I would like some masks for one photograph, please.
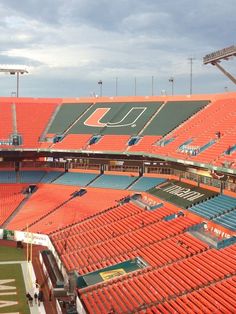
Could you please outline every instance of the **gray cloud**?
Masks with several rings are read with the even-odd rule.
[[[231,90],[235,87],[212,66],[202,66],[202,57],[208,53],[234,44],[232,34],[236,34],[236,26],[235,22],[236,8],[234,0],[227,0],[223,2],[219,0],[180,0],[176,1],[170,0],[113,0],[33,0],[9,0],[0,4],[0,48],[0,64],[24,64],[30,67],[30,75],[23,79],[27,87],[23,85],[22,90],[29,96],[55,96],[70,96],[86,95],[97,90],[97,81],[102,78],[104,82],[104,94],[114,95],[114,78],[119,76],[119,90],[121,94],[133,94],[133,77],[137,78],[139,93],[147,94],[150,89],[150,79],[153,75],[156,79],[156,89],[159,93],[163,89],[167,90],[171,87],[167,79],[173,75],[176,79],[176,93],[187,93],[189,82],[189,57],[195,57],[193,69],[194,73],[195,93],[224,91],[224,87],[228,85]],[[228,61],[227,66],[230,72],[235,66],[235,61]]]

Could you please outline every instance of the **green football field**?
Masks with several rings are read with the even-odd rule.
[[[23,249],[13,247],[1,246],[0,247],[0,262],[7,261],[21,261],[26,260],[26,257]]]
[[[0,288],[1,292],[0,299],[0,313],[9,313],[18,312],[24,314],[30,313],[29,307],[27,303],[25,285],[21,265],[17,263],[15,264],[7,264],[7,260],[8,261],[21,261],[25,260],[24,254],[22,249],[18,249],[11,247],[6,247],[0,246],[0,262],[6,262],[6,263],[0,265]],[[12,295],[9,294],[12,293]]]

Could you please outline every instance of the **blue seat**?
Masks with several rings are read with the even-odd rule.
[[[208,219],[212,219],[217,216],[225,214],[227,211],[231,211],[232,209],[236,208],[236,198],[230,197],[226,195],[218,195],[213,198],[196,205],[192,206],[189,210],[198,214],[203,217]]]
[[[16,183],[16,172],[14,171],[0,171],[0,183]]]
[[[146,191],[152,188],[153,187],[158,185],[166,181],[167,180],[162,178],[146,177],[140,177],[129,189],[129,190],[136,191]]]
[[[63,172],[57,171],[50,171],[52,172],[48,172],[42,177],[40,182],[45,183],[50,183],[55,180],[61,175],[63,174]]]
[[[137,179],[138,178],[134,176],[118,175],[110,175],[104,174],[96,179],[90,186],[95,187],[104,188],[121,189],[125,189],[130,185],[131,185],[133,181]]]
[[[36,183],[40,182],[40,181],[45,174],[45,171],[20,171],[19,174],[19,182],[22,183]]]
[[[72,172],[67,172],[65,173],[53,182],[54,183],[56,184],[71,185],[85,186],[87,185],[93,180],[97,177],[97,174],[90,173]]]

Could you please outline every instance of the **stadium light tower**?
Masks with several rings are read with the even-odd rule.
[[[16,96],[18,99],[19,95],[19,78],[20,74],[24,75],[22,74],[28,73],[28,71],[24,69],[14,68],[0,68],[0,72],[7,73],[11,74],[9,75],[15,75],[16,73],[17,79],[17,83]]]
[[[170,84],[171,82],[172,95],[173,97],[174,93],[174,77],[170,77],[169,80]]]
[[[211,64],[215,66],[225,75],[235,84],[236,84],[236,78],[231,74],[224,69],[219,63],[223,60],[228,60],[228,59],[233,57],[236,56],[236,46],[235,45],[219,50],[210,54],[207,54],[203,59],[203,64],[205,65],[210,63]]]
[[[103,82],[104,81],[100,80],[99,79],[98,84],[100,87],[100,97],[102,97],[102,88]]]
[[[188,58],[188,59],[190,62],[190,95],[192,95],[192,87],[193,83],[192,85],[193,77],[193,61],[196,59],[192,57]]]

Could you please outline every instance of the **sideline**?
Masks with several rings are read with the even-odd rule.
[[[33,296],[36,291],[38,294],[38,290],[37,288],[32,286],[32,282],[30,282],[30,275],[31,273],[33,278],[37,278],[35,276],[34,270],[32,266],[32,263],[27,263],[27,261],[8,261],[4,262],[0,262],[0,264],[20,264],[21,266],[22,271],[25,285],[26,293],[28,292]],[[40,306],[34,303],[34,299],[33,301],[33,306],[29,306],[30,312],[32,314],[46,314],[46,313],[43,302],[41,302]]]

